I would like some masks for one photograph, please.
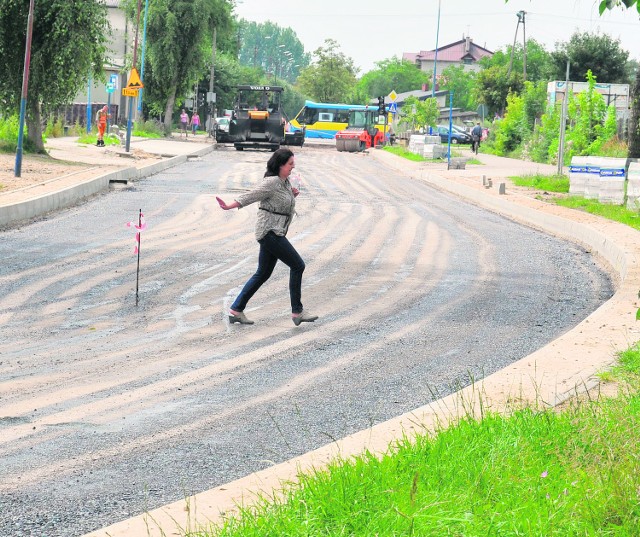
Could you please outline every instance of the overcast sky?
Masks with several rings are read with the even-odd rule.
[[[282,27],[292,27],[308,52],[313,52],[328,38],[336,39],[345,55],[353,59],[361,74],[374,68],[374,62],[411,52],[435,49],[438,20],[438,0],[404,0],[400,1],[366,0],[239,0],[235,13],[240,17],[255,22],[271,21]],[[493,51],[513,43],[518,21],[517,12],[524,9],[526,37],[534,39],[552,51],[557,41],[568,41],[575,30],[605,33],[620,41],[623,49],[628,50],[632,59],[640,60],[640,24],[636,8],[607,11],[601,18],[598,13],[599,0],[510,0],[506,3],[502,0],[443,0],[441,4],[438,47],[454,42],[467,35],[476,43]],[[518,42],[523,42],[523,24],[518,27]]]

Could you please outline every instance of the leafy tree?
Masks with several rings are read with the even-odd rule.
[[[475,110],[478,105],[475,90],[474,92],[476,82],[477,72],[465,70],[463,66],[457,66],[453,65],[446,68],[442,73],[440,80],[441,89],[453,91],[453,107],[460,108],[464,110]]]
[[[546,84],[542,81],[535,83],[526,81],[520,95],[513,93],[507,97],[507,107],[504,118],[496,123],[495,134],[495,147],[496,153],[502,155],[511,153],[521,147],[525,147],[532,137],[536,123],[544,113],[546,104]]]
[[[631,98],[631,106],[632,110],[631,121],[629,132],[629,150],[628,157],[633,158],[640,158],[640,69],[636,73],[635,82]],[[635,5],[639,14],[640,12],[640,0],[601,0],[599,7],[600,16],[608,9],[625,8],[630,8]],[[603,58],[606,63],[608,58]],[[566,61],[565,63],[565,73],[566,71]],[[606,81],[601,79],[601,82]]]
[[[231,27],[231,12],[233,5],[232,0],[153,0],[149,5],[147,28],[147,54],[153,80],[145,75],[145,86],[151,82],[156,86],[154,90],[159,102],[164,104],[164,124],[166,133],[171,131],[175,106],[193,87],[206,71],[211,62],[212,39],[214,27],[222,34]],[[130,18],[134,19],[138,2],[134,0],[126,0],[124,6]]]
[[[412,95],[407,98],[402,108],[402,122],[409,125],[412,130],[417,129],[426,129],[428,126],[436,124],[439,117],[439,109],[437,99],[433,98],[428,98],[423,101]]]
[[[316,60],[308,67],[303,69],[298,79],[298,86],[302,92],[318,102],[338,103],[347,101],[356,86],[356,77],[357,71],[351,58],[345,56],[339,49],[339,45],[335,40],[327,39],[324,47],[320,47],[312,53]]]
[[[526,80],[534,82],[543,80],[548,81],[555,72],[555,65],[551,54],[540,44],[534,39],[527,39],[526,46]],[[492,57],[485,57],[480,60],[480,65],[484,67],[500,66],[508,68],[511,64],[511,72],[524,73],[524,47],[520,44],[516,44],[515,48],[510,45],[506,46],[504,50],[497,50]],[[511,53],[513,49],[513,60]]]
[[[398,93],[414,90],[421,88],[422,84],[429,82],[429,75],[418,68],[413,63],[406,60],[401,60],[395,57],[376,62],[375,69],[364,74],[358,82],[358,89],[360,90],[370,98],[374,98],[378,96],[387,96],[393,89]]]
[[[508,66],[504,65],[496,65],[481,70],[478,74],[476,80],[476,94],[478,102],[487,105],[490,115],[498,114],[502,115],[506,105],[508,95],[512,93],[519,93],[523,86],[522,74],[512,70],[511,74],[507,77]]]
[[[552,54],[553,59],[556,69],[554,79],[565,80],[567,59],[570,63],[569,80],[582,80],[589,69],[600,83],[629,83],[627,65],[629,53],[621,48],[619,40],[615,40],[606,34],[598,34],[586,32],[582,33],[576,32],[571,37],[569,42],[557,44],[556,49]]]
[[[283,28],[269,21],[262,23],[249,22],[243,19],[239,22],[240,41],[241,45],[238,57],[238,61],[243,65],[260,68],[280,79],[284,79],[291,83],[295,82],[301,69],[308,66],[310,62],[310,55],[304,51],[304,47],[293,30],[289,28]]]
[[[610,9],[610,10],[623,5],[627,8],[629,8],[635,5],[639,14],[640,12],[640,3],[636,0],[603,0],[600,2],[599,9],[600,15],[602,15],[606,9]]]
[[[26,119],[28,140],[36,151],[45,152],[42,136],[42,108],[52,110],[71,101],[90,76],[104,81],[103,66],[106,60],[106,43],[109,29],[106,8],[102,0],[48,0],[35,2]],[[21,97],[22,79],[23,75],[29,2],[10,0],[0,0],[0,109],[8,115],[18,112]]]

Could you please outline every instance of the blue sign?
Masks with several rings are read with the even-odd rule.
[[[396,114],[397,112],[397,103],[393,102],[394,103],[390,103],[388,107],[388,111],[393,114]]]
[[[116,74],[111,74],[109,78],[109,81],[106,86],[106,91],[109,93],[113,93],[117,88],[118,90],[118,75]]]

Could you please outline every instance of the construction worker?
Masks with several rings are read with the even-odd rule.
[[[98,132],[97,147],[105,147],[104,138],[104,134],[106,129],[108,116],[110,116],[108,112],[108,108],[106,105],[98,111],[96,120],[98,128]]]

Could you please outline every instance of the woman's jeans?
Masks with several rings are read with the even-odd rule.
[[[230,308],[235,311],[242,312],[251,298],[270,277],[278,260],[286,264],[290,269],[289,287],[292,313],[301,313],[303,309],[301,301],[301,285],[302,277],[305,267],[305,263],[286,237],[277,235],[270,231],[265,237],[259,240],[260,247],[257,271],[248,281]]]

